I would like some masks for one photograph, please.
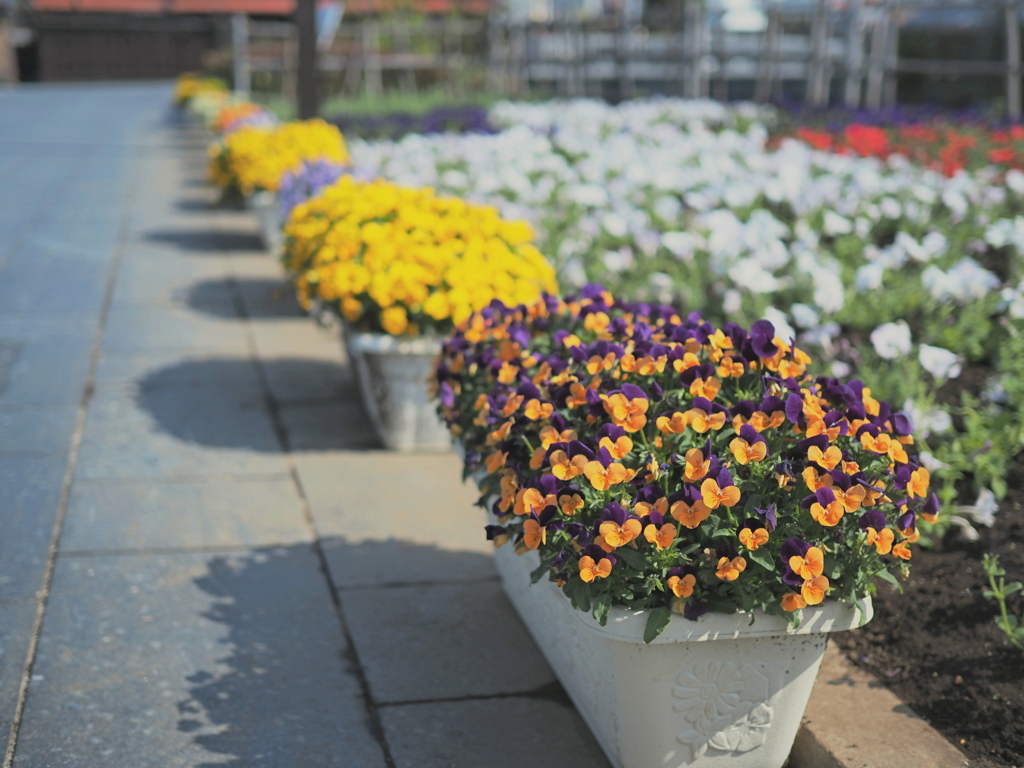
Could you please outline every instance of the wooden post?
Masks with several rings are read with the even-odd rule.
[[[870,58],[867,87],[865,102],[868,109],[876,110],[881,107],[885,74],[886,58],[890,21],[888,5],[876,9],[875,23],[872,30]]]
[[[898,74],[898,47],[900,32],[900,15],[897,7],[899,0],[895,0],[886,6],[889,17],[888,32],[886,36],[885,62],[883,70],[883,104],[888,107],[895,106],[897,98]]]
[[[761,38],[760,63],[754,98],[757,103],[766,103],[771,97],[778,55],[781,20],[781,10],[777,5],[773,4],[767,7],[768,25],[766,32]]]
[[[377,20],[371,20],[364,23],[362,27],[362,43],[365,93],[370,96],[380,96],[383,92],[383,83],[382,66],[380,50],[380,28]]]
[[[1006,18],[1007,50],[1007,63],[1008,67],[1006,84],[1007,92],[1007,111],[1010,118],[1015,120],[1020,118],[1022,109],[1021,100],[1021,44],[1019,6],[1016,2],[1010,2],[1005,9]]]
[[[821,107],[827,104],[831,78],[827,58],[828,26],[828,17],[827,0],[818,0],[812,16],[810,41],[811,47],[811,55],[806,85],[805,102],[808,106]]]
[[[297,32],[298,50],[297,73],[297,114],[300,119],[309,119],[316,116],[318,111],[316,27],[315,0],[297,0],[295,13]]]
[[[690,39],[690,66],[687,97],[692,98],[702,98],[705,94],[702,61],[703,23],[701,6],[699,0],[688,0],[685,7],[685,17]]]
[[[249,33],[248,16],[244,13],[234,13],[231,20],[232,32],[233,78],[234,92],[247,97],[251,89],[251,78],[248,51]]]
[[[864,66],[864,36],[865,26],[861,0],[851,0],[849,25],[847,43],[845,69],[846,78],[844,92],[844,104],[849,109],[856,109],[860,107],[861,101],[863,72]]]

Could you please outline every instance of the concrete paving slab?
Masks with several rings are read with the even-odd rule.
[[[311,533],[290,476],[275,478],[196,482],[77,482],[71,493],[61,544],[62,551],[69,552],[180,548],[255,547],[311,541]]]
[[[962,768],[968,764],[967,758],[926,722],[869,674],[855,667],[836,646],[829,643],[791,755],[791,768],[905,768],[912,765],[933,768]]]
[[[19,405],[13,406],[0,403],[0,454],[55,454],[66,456],[70,446],[79,410],[78,405]]]
[[[64,455],[34,456],[0,455],[0,573],[0,602],[33,598],[41,587],[67,463]]]
[[[458,698],[468,696],[522,693],[553,684],[554,676],[497,582],[421,585],[433,578],[432,572],[413,571],[400,562],[391,562],[391,568],[406,575],[409,586],[344,590],[340,599],[375,701],[382,703]]]
[[[17,350],[17,354],[10,354],[6,368],[0,360],[0,405],[37,404],[78,404],[81,400],[92,351],[88,338],[54,338],[30,342],[11,339],[0,340],[0,349]]]
[[[263,402],[264,394],[256,362],[244,355],[231,356],[215,352],[191,354],[180,350],[161,350],[141,353],[109,351],[101,353],[95,376],[96,390],[101,393],[118,389],[135,393],[171,390],[188,393],[189,397],[203,397],[202,393],[194,390],[206,389],[213,393],[231,393],[237,398],[249,403]]]
[[[141,389],[136,397],[119,393],[98,394],[90,404],[76,474],[77,479],[158,477],[173,478],[218,475],[275,475],[287,472],[287,465],[279,449],[270,419],[260,402],[238,397],[232,392],[213,392],[208,388],[197,389],[190,398],[170,389]]]
[[[283,404],[280,411],[291,450],[300,452],[368,450],[377,451],[382,447],[353,384],[341,384],[341,397],[334,402],[303,404],[301,395],[298,403]],[[322,366],[315,363],[302,367],[315,372],[321,370]],[[298,393],[298,380],[295,376],[293,393]],[[307,396],[315,393],[319,387],[305,391]]]
[[[119,271],[113,302],[115,306],[134,304],[149,305],[158,301],[170,302],[185,306],[188,294],[196,284],[215,283],[219,280],[221,289],[216,297],[221,302],[232,297],[230,289],[223,281],[223,267],[216,260],[131,258],[123,261]],[[207,289],[208,295],[214,291]],[[230,316],[235,317],[234,311]]]
[[[351,542],[382,541],[395,537],[414,543],[437,546],[446,550],[490,554],[494,549],[482,534],[486,518],[481,510],[477,519],[471,519],[478,492],[470,483],[461,483],[461,462],[452,454],[397,454],[384,451],[345,451],[318,456],[310,453],[296,454],[295,461],[321,535],[343,537]]]
[[[384,708],[381,715],[397,768],[515,768],[559,766],[563,768],[609,768],[609,764],[584,722],[570,705],[544,699],[513,697],[507,698],[395,706]]]
[[[251,328],[259,356],[265,359],[296,357],[334,360],[344,364],[346,360],[341,342],[340,331],[336,328],[319,328],[309,319],[290,319],[253,323]]]
[[[429,575],[422,577],[433,582],[487,582],[498,577],[490,554],[473,551],[460,551],[398,539],[353,541],[340,537],[330,537],[321,542],[334,583],[341,588],[370,587],[408,583],[410,573]]]
[[[245,329],[240,323],[227,320],[205,318],[185,309],[165,306],[120,305],[111,309],[104,341],[104,350],[121,352],[163,349],[242,351],[246,349]]]
[[[345,643],[311,548],[300,546],[246,555],[208,555],[73,557],[59,561],[14,762],[15,768],[182,768],[203,765],[227,765],[249,768],[292,766],[384,766],[380,748],[366,724],[357,680],[345,671]]]
[[[27,655],[38,606],[33,599],[19,602],[0,603],[0,734],[8,734],[15,715]]]
[[[278,358],[260,358],[271,394],[276,402],[286,406],[302,404],[319,404],[346,411],[352,418],[352,426],[346,426],[345,432],[360,433],[350,438],[362,446],[375,447],[379,445],[374,435],[366,432],[370,427],[364,410],[360,405],[356,414],[354,404],[358,397],[351,369],[339,363],[336,354],[325,357],[304,357],[290,356]],[[299,427],[298,423],[319,417],[311,412],[301,413],[297,411],[291,416],[296,423],[297,436],[308,434],[308,428]],[[340,413],[328,418],[336,418]]]

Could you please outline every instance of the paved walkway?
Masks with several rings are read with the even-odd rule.
[[[167,86],[135,86],[45,87],[0,92],[0,571],[0,734],[11,734],[4,766],[106,768],[376,766],[599,766],[608,765],[500,591],[457,461],[452,455],[403,457],[380,451],[362,413],[336,337],[299,314],[274,260],[259,250],[255,222],[244,212],[213,211],[205,180],[203,136],[176,123]]]

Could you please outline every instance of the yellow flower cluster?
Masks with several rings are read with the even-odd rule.
[[[176,104],[183,105],[198,94],[211,92],[226,93],[227,89],[225,84],[222,80],[215,78],[206,78],[194,73],[188,72],[179,76],[175,84],[174,99]]]
[[[300,167],[304,160],[325,160],[348,165],[350,158],[344,139],[337,127],[317,119],[307,121],[286,123],[278,126],[246,126],[228,135],[221,141],[210,147],[210,176],[214,183],[224,188],[234,187],[246,195],[258,190],[276,191],[283,175]]]
[[[426,332],[446,333],[497,298],[510,305],[535,303],[544,291],[557,291],[553,268],[531,242],[535,234],[527,222],[502,220],[496,209],[436,195],[433,189],[409,189],[381,180],[361,183],[346,175],[317,196],[295,207],[286,226],[286,266],[294,277],[300,300],[306,307],[316,298],[338,309],[347,320],[363,330],[382,331],[394,335],[416,335]]]

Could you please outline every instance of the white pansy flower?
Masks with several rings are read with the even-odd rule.
[[[842,361],[832,361],[831,368],[831,372],[834,377],[843,379],[850,375],[852,369],[850,365]]]
[[[855,286],[859,292],[873,291],[881,287],[885,270],[881,264],[866,264],[857,269],[855,276]]]
[[[832,211],[826,211],[824,215],[823,226],[824,233],[834,236],[848,234],[853,231],[853,225],[850,220]]]
[[[817,312],[811,307],[805,304],[797,303],[791,307],[791,312],[795,323],[802,328],[809,329],[816,327],[820,323],[820,318]]]
[[[909,353],[912,344],[910,329],[905,321],[900,320],[896,322],[889,322],[877,327],[870,335],[870,339],[877,354],[884,359],[891,360]]]
[[[957,378],[961,372],[961,366],[958,355],[944,348],[923,344],[919,347],[919,362],[934,378],[943,380]]]
[[[672,231],[661,234],[661,243],[666,248],[677,258],[684,260],[691,260],[696,246],[696,240],[692,234],[685,232]]]
[[[742,308],[742,295],[738,290],[731,288],[724,292],[723,299],[723,309],[727,314],[732,315],[739,313]]]

